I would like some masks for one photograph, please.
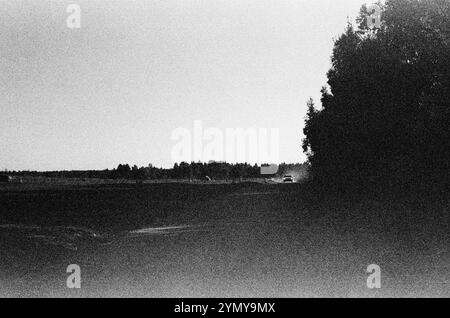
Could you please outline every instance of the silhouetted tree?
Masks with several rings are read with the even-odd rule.
[[[382,27],[371,31],[366,24],[368,11],[365,5],[361,8],[357,31],[350,24],[344,33],[335,43],[332,58],[332,67],[328,73],[328,88],[322,88],[322,110],[315,110],[312,100],[308,102],[308,111],[304,133],[306,137],[303,143],[303,149],[308,154],[314,176],[325,183],[342,187],[350,184],[362,187],[372,184],[415,185],[428,181],[435,182],[446,177],[449,171],[450,143],[450,2],[446,0],[388,0],[382,7]]]
[[[131,169],[129,165],[127,164],[124,165],[120,164],[119,164],[116,170],[117,172],[118,177],[123,178],[128,178],[130,177]]]

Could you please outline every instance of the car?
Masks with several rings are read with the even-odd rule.
[[[0,175],[0,183],[8,183],[12,182],[12,177],[7,175]]]
[[[283,177],[283,183],[294,183],[294,178],[292,176],[288,175],[287,175]]]

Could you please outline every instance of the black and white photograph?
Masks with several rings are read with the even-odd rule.
[[[207,315],[214,313],[274,313],[283,310],[280,300],[311,299],[450,298],[450,0],[79,0],[0,0],[0,298],[129,298],[174,300],[165,312]]]

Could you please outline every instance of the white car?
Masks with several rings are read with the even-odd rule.
[[[294,183],[294,178],[292,176],[288,175],[287,175],[283,177],[283,183]]]

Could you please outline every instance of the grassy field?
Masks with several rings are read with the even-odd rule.
[[[244,183],[232,184],[92,184],[87,185],[71,184],[30,188],[25,184],[4,186],[0,191],[0,296],[52,296],[75,297],[87,296],[186,297],[320,297],[389,297],[450,296],[449,201],[447,197],[377,197],[347,200],[336,196],[316,196],[305,185]],[[69,264],[78,264],[82,271],[82,288],[78,290],[66,288],[66,269]],[[378,264],[382,271],[382,289],[368,290],[366,268],[370,264]]]

